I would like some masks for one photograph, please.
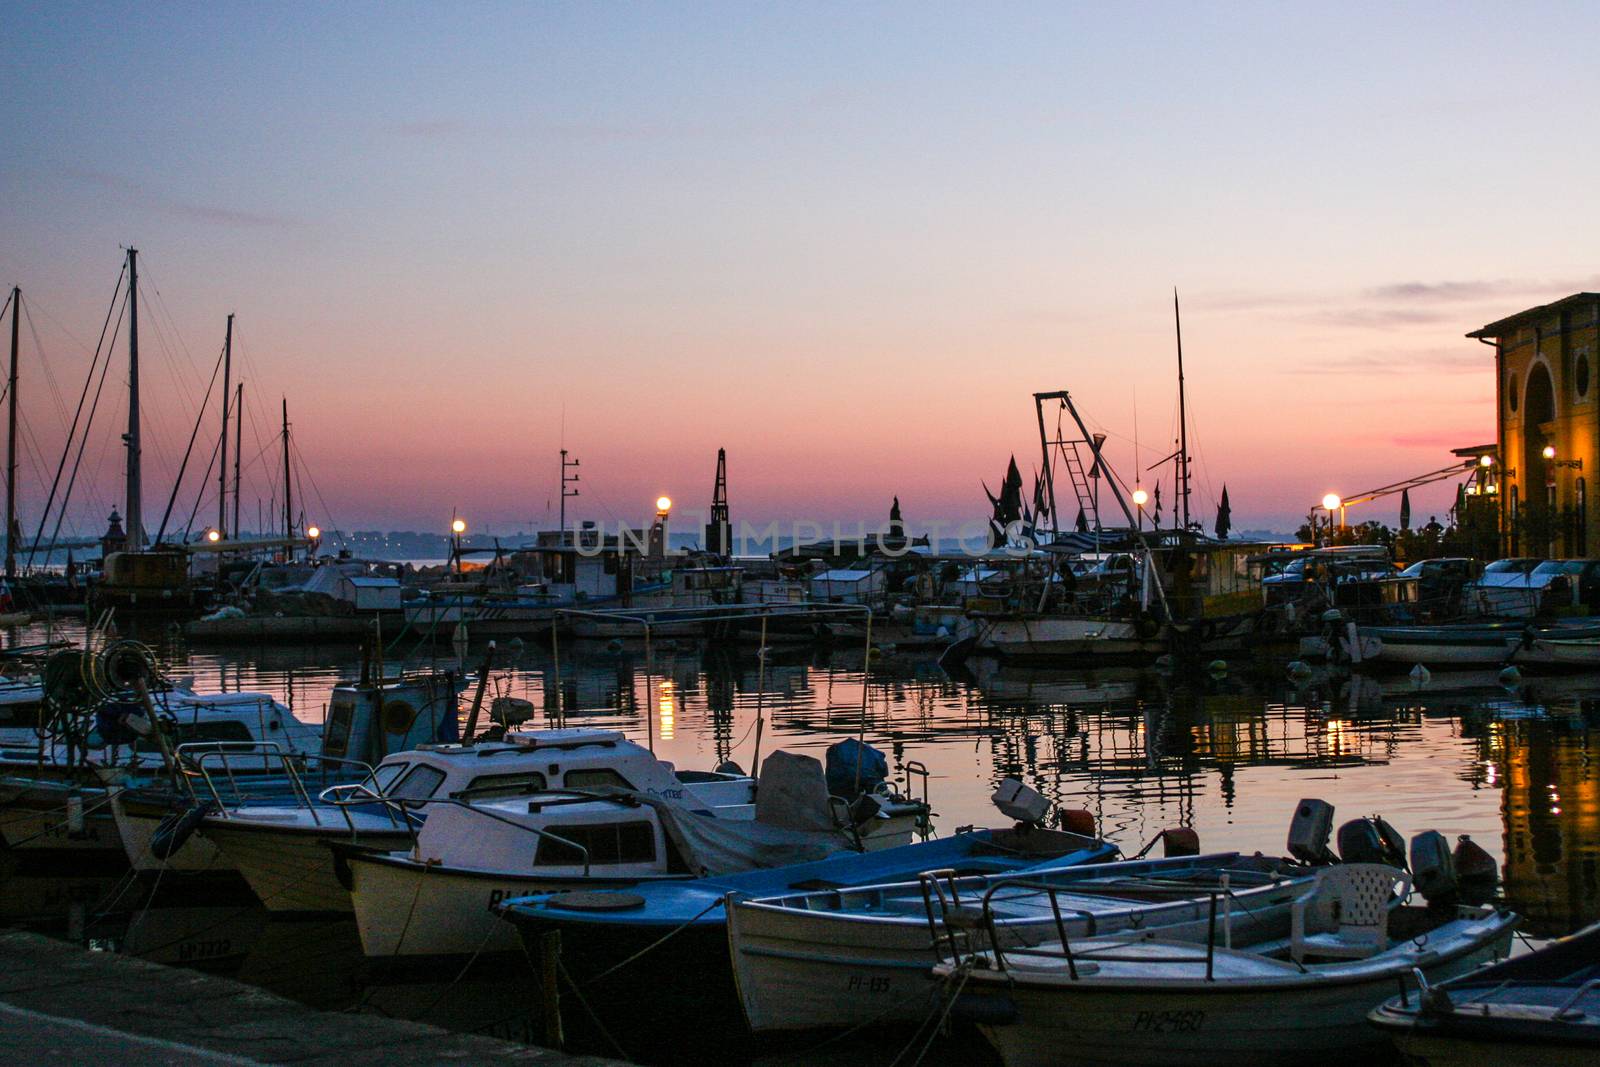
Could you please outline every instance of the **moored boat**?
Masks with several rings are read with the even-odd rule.
[[[1325,1057],[1368,1048],[1382,1039],[1366,1022],[1372,1006],[1399,988],[1415,987],[1417,973],[1434,982],[1464,974],[1506,952],[1519,917],[1492,909],[1396,907],[1394,890],[1409,887],[1409,876],[1381,864],[1349,864],[1321,869],[1315,883],[1292,907],[1290,937],[1252,945],[1227,947],[1222,931],[1198,942],[1120,936],[1063,937],[1031,949],[989,949],[943,962],[934,969],[958,1015],[973,1018],[1009,1067],[1078,1063],[1133,1065],[1212,1064],[1231,1057]]]
[[[1411,1061],[1439,1067],[1493,1064],[1502,1067],[1557,1067],[1600,1062],[1600,923],[1529,953],[1405,996],[1391,998],[1372,1011],[1369,1018]]]

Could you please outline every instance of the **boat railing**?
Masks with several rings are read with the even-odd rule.
[[[259,741],[245,742],[212,741],[183,743],[174,751],[180,762],[190,767],[203,783],[217,814],[224,819],[230,818],[230,805],[223,797],[212,770],[219,767],[226,777],[235,805],[245,797],[235,774],[235,759],[248,758],[251,762],[251,773],[259,775],[276,763],[288,784],[294,800],[311,814],[314,824],[321,826],[321,820],[302,778],[305,755],[298,752],[286,752],[279,743]],[[371,765],[361,761],[321,755],[314,757],[324,771],[331,765],[350,768],[369,777],[373,772]],[[189,775],[181,778],[196,800],[200,800]]]
[[[929,784],[931,775],[925,764],[917,760],[908,760],[902,765],[906,778],[906,795],[916,800],[916,789],[912,782],[920,783],[920,801],[922,809],[918,817],[918,831],[922,840],[927,840],[931,832],[931,809]]]
[[[1001,879],[991,882],[976,907],[961,904],[954,870],[929,871],[919,875],[937,962],[944,962],[946,950],[954,963],[981,951],[976,934],[985,934],[994,966],[1002,971],[1008,970],[1007,955],[1064,959],[1070,978],[1077,981],[1082,953],[1075,953],[1068,933],[1067,917],[1082,920],[1082,939],[1096,936],[1097,915],[1083,908],[1063,908],[1058,894],[1083,888],[1026,879]],[[997,893],[1031,890],[1047,897],[1058,943],[1054,944],[1002,946],[993,901]],[[1231,905],[1234,895],[1225,877],[1220,888],[1205,891],[1208,902],[1205,965],[1205,980],[1213,981],[1219,907]],[[1141,957],[1142,962],[1192,962],[1188,957]],[[1231,910],[1224,913],[1226,947],[1231,947]]]

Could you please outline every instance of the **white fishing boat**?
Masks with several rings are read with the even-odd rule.
[[[129,863],[138,871],[174,870],[187,873],[238,871],[235,855],[221,853],[215,835],[194,831],[248,816],[274,826],[306,819],[313,827],[332,818],[342,827],[366,818],[399,833],[383,839],[391,847],[400,847],[409,839],[404,823],[385,808],[374,812],[328,806],[319,814],[311,795],[324,789],[373,777],[373,766],[388,754],[456,740],[460,735],[454,676],[446,672],[417,671],[339,685],[330,693],[327,721],[321,729],[293,718],[286,708],[268,712],[267,731],[236,739],[178,742],[173,751],[184,777],[175,785],[170,777],[120,779],[108,798]],[[320,871],[329,867],[327,850],[316,848]],[[263,694],[250,694],[263,709],[272,699]]]
[[[1134,936],[1183,940],[1204,939],[1215,919],[1211,900],[1221,894],[1222,922],[1232,938],[1259,940],[1288,932],[1290,904],[1303,893],[1312,873],[1289,863],[1233,853],[1036,870],[991,877],[956,877],[946,872],[929,872],[920,881],[849,889],[830,889],[727,902],[729,943],[741,1004],[751,1029],[757,1032],[922,1022],[937,1006],[939,987],[927,977],[942,944],[997,937],[1004,947],[1035,945],[1058,936],[1057,909],[1070,936],[1121,931]]]
[[[386,757],[365,781],[328,790],[315,802],[304,793],[278,805],[253,804],[218,808],[205,816],[196,835],[218,847],[268,910],[283,913],[350,913],[350,892],[336,879],[329,843],[347,843],[383,852],[408,849],[428,808],[407,809],[404,801],[423,802],[434,796],[478,802],[527,796],[547,791],[550,748],[540,745],[540,734],[513,733],[508,740],[460,744],[428,744]]]
[[[1290,936],[1282,940],[1229,948],[1222,933],[1199,942],[1124,936],[1073,937],[1066,929],[1052,942],[1031,948],[992,948],[941,963],[934,971],[959,1015],[974,1019],[1009,1067],[1064,1064],[1201,1065],[1252,1057],[1292,1060],[1329,1057],[1366,1049],[1384,1038],[1367,1024],[1367,1013],[1398,989],[1416,988],[1417,974],[1432,982],[1449,979],[1505,954],[1519,917],[1491,909],[1394,907],[1396,889],[1409,890],[1409,875],[1379,863],[1328,866],[1292,908]]]
[[[294,718],[288,709],[266,693],[199,694],[178,688],[150,695],[160,725],[150,724],[145,710],[128,701],[105,708],[94,728],[82,737],[82,747],[70,746],[57,738],[37,737],[30,746],[0,749],[0,841],[13,850],[124,853],[124,843],[116,813],[116,796],[131,783],[150,782],[166,770],[163,740],[171,751],[182,744],[245,745],[268,744],[284,752],[315,753],[320,738],[317,729]],[[236,760],[235,773],[260,773],[268,758]]]
[[[370,957],[443,957],[517,949],[517,931],[491,910],[500,900],[563,889],[613,887],[666,878],[687,878],[819,859],[834,852],[904,845],[926,820],[927,805],[884,793],[864,810],[829,796],[820,761],[779,751],[763,762],[759,794],[750,776],[713,772],[681,772],[615,731],[574,729],[527,732],[507,737],[544,753],[549,789],[538,795],[480,802],[437,796],[400,805],[429,811],[409,851],[382,851],[332,844],[341,883],[347,883],[365,954]]]

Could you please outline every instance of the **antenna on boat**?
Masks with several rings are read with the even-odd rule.
[[[220,459],[218,472],[219,482],[219,494],[217,530],[223,539],[227,539],[229,528],[227,522],[228,435],[232,386],[231,381],[231,350],[234,314],[230,312],[227,316],[223,360],[223,384],[221,412]]]
[[[1187,445],[1186,403],[1181,334],[1181,317],[1178,290],[1174,287],[1174,308],[1178,374],[1179,413],[1178,490],[1182,529],[1188,530],[1190,526],[1189,502],[1190,498],[1190,483],[1189,456]]]

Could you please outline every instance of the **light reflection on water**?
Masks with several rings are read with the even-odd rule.
[[[1380,812],[1408,837],[1426,828],[1471,837],[1503,864],[1507,902],[1526,915],[1528,933],[1553,937],[1600,918],[1600,677],[1558,677],[1510,693],[1493,677],[1436,676],[1422,691],[1405,680],[1339,682],[1297,691],[1274,664],[1222,678],[1170,678],[1149,670],[1013,670],[978,662],[971,677],[951,679],[927,656],[888,655],[875,659],[864,686],[861,649],[773,654],[764,666],[749,648],[731,652],[670,648],[608,652],[596,645],[565,648],[559,666],[546,648],[501,644],[488,694],[529,699],[544,726],[555,713],[558,683],[569,724],[616,728],[682,767],[709,768],[727,759],[751,767],[758,711],[766,719],[762,752],[785,746],[821,756],[825,746],[858,731],[888,754],[897,773],[911,759],[928,765],[939,831],[1000,822],[987,797],[998,779],[1015,774],[1063,805],[1092,811],[1103,833],[1132,853],[1163,828],[1184,824],[1197,828],[1203,848],[1283,853],[1292,806],[1305,796],[1335,803],[1339,820]],[[303,720],[320,723],[332,685],[359,673],[356,650],[295,648],[198,650],[155,641],[172,675],[193,675],[197,689],[262,690],[282,700]],[[448,645],[420,649],[410,666],[455,666]],[[269,922],[262,937],[293,940],[297,935]]]
[[[1600,696],[1600,676],[1536,679],[1514,694],[1484,676],[1439,675],[1422,691],[1406,680],[1345,682],[1298,692],[1270,666],[1249,677],[1171,679],[1151,670],[1016,670],[978,661],[967,678],[953,680],[927,655],[876,658],[864,689],[861,649],[773,653],[763,668],[753,650],[634,649],[612,652],[593,644],[564,649],[559,665],[546,648],[501,643],[487,696],[511,695],[532,701],[544,726],[555,712],[558,674],[568,724],[618,729],[682,767],[707,768],[729,759],[751,767],[758,710],[766,719],[763,750],[785,747],[814,753],[857,731],[890,754],[892,768],[914,759],[928,765],[939,829],[998,821],[987,797],[999,778],[1016,774],[1062,805],[1090,810],[1104,833],[1132,852],[1164,828],[1184,824],[1197,828],[1203,847],[1282,853],[1291,808],[1301,797],[1318,796],[1336,805],[1339,819],[1380,812],[1407,836],[1432,827],[1452,838],[1466,833],[1503,863],[1510,896],[1528,910],[1532,925],[1553,930],[1600,916],[1595,863],[1600,846],[1600,734],[1589,728]],[[284,701],[304,720],[320,724],[332,686],[359,673],[358,653],[350,648],[187,649],[165,638],[153,642],[173,675],[193,675],[197,689],[262,690]],[[410,666],[456,666],[449,646],[408,647]],[[469,669],[483,654],[475,647],[466,658]]]

